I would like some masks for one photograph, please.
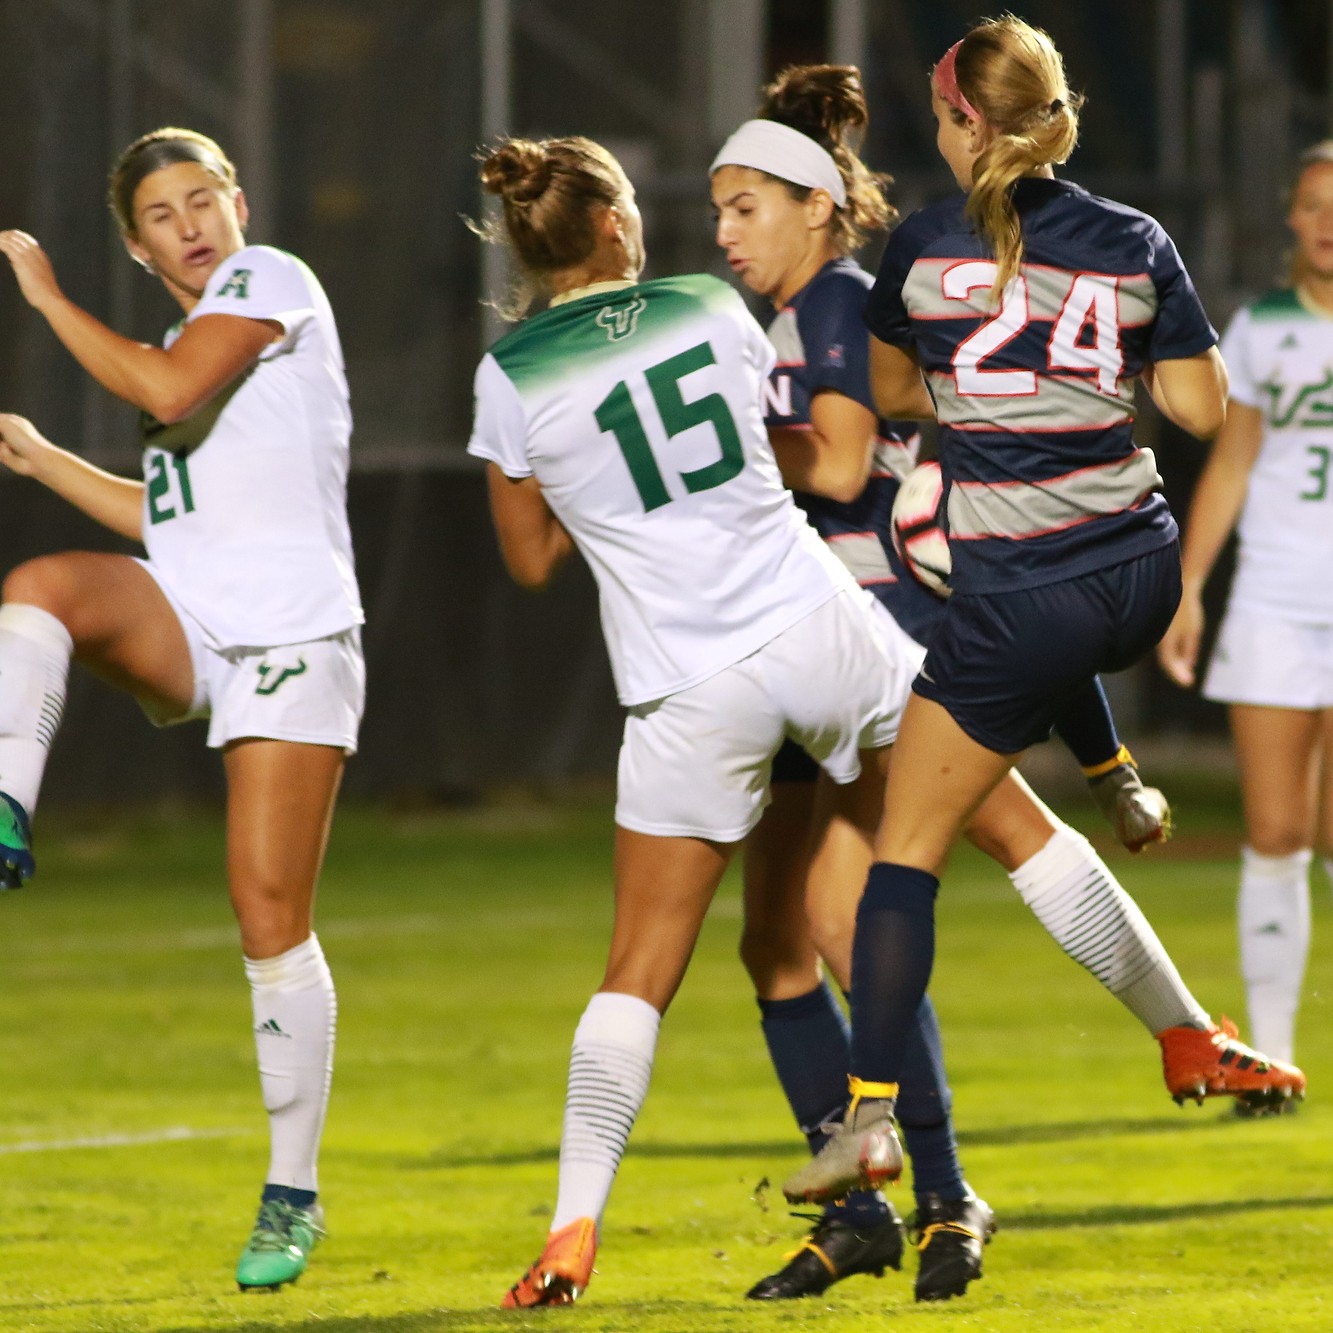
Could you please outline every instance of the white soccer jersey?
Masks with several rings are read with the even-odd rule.
[[[544,496],[591,566],[599,587],[603,627],[620,700],[627,705],[650,702],[698,683],[755,651],[853,582],[800,514],[781,480],[761,417],[761,394],[775,357],[770,343],[732,288],[713,277],[698,275],[661,279],[593,293],[551,307],[506,336],[483,358],[476,375],[476,414],[469,452],[494,462],[511,478],[536,477]]]
[[[1284,288],[1268,294],[1236,313],[1221,346],[1229,373],[1231,397],[1263,413],[1263,441],[1248,482],[1247,495],[1239,523],[1239,561],[1230,599],[1233,605],[1302,622],[1333,624],[1333,317],[1304,304],[1296,291]]]
[[[185,322],[217,313],[278,322],[284,330],[250,369],[189,418],[169,427],[145,417],[143,537],[150,561],[162,581],[219,648],[292,644],[330,636],[363,622],[345,505],[351,415],[340,344],[330,304],[316,277],[300,259],[270,247],[250,246],[227,258],[210,277],[203,296]],[[168,348],[184,327],[178,324],[166,337]]]

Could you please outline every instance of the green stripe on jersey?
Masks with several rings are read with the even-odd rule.
[[[652,280],[609,293],[593,294],[544,310],[504,337],[489,351],[520,393],[536,391],[570,373],[577,366],[581,371],[640,347],[695,317],[734,307],[740,300],[734,290],[716,277],[696,274]]]
[[[1248,310],[1253,319],[1258,320],[1288,318],[1316,318],[1303,305],[1294,289],[1290,288],[1282,288],[1269,291],[1248,306]]]

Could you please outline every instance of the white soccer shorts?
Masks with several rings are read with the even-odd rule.
[[[695,837],[723,843],[739,842],[755,826],[767,804],[771,761],[785,736],[802,745],[838,783],[847,784],[860,775],[859,751],[891,745],[923,651],[862,591],[843,591],[754,653],[695,686],[628,711],[619,761],[616,823],[627,829],[652,835]]]
[[[1225,615],[1203,684],[1203,696],[1217,702],[1303,709],[1333,708],[1333,625],[1291,621],[1241,608],[1231,608]]]
[[[158,581],[181,625],[190,650],[195,680],[195,694],[185,713],[166,715],[142,699],[141,707],[156,727],[170,726],[204,717],[209,718],[207,745],[215,749],[242,738],[270,739],[339,747],[349,756],[355,753],[365,697],[365,669],[358,626],[322,639],[291,645],[218,650],[209,644],[203,628]],[[157,578],[149,562],[139,561],[150,574]]]

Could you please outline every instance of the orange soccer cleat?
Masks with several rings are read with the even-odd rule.
[[[540,1256],[503,1298],[501,1308],[521,1308],[572,1304],[586,1288],[592,1274],[597,1245],[597,1230],[593,1218],[578,1219],[550,1235]]]
[[[1220,1026],[1214,1024],[1202,1030],[1184,1026],[1170,1027],[1157,1035],[1162,1049],[1164,1077],[1171,1097],[1180,1105],[1189,1097],[1201,1103],[1206,1096],[1231,1095],[1255,1111],[1279,1109],[1292,1099],[1303,1100],[1307,1079],[1297,1067],[1269,1058],[1238,1041],[1236,1026],[1223,1016]]]

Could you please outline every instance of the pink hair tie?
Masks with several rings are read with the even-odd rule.
[[[983,117],[972,105],[962,92],[957,81],[956,68],[957,53],[962,43],[962,39],[951,46],[933,69],[932,78],[935,89],[946,102],[972,120],[982,121]]]

